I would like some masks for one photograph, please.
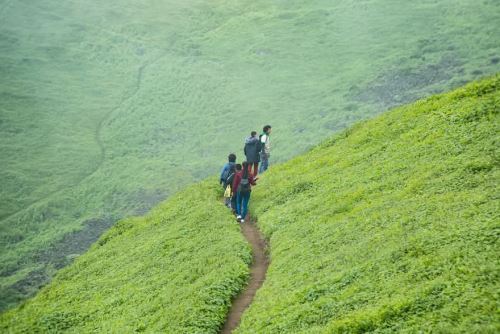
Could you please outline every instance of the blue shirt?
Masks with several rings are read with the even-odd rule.
[[[223,166],[220,177],[220,182],[222,183],[226,181],[223,178],[223,177],[227,170],[227,176],[229,176],[229,171],[231,166],[235,165],[235,162],[228,162]]]

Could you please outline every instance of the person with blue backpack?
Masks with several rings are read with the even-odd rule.
[[[234,167],[236,163],[236,154],[232,153],[228,155],[228,161],[222,168],[219,181],[222,186],[225,187],[227,179],[231,173],[231,167],[235,168]]]
[[[234,177],[233,184],[233,193],[236,193],[236,209],[237,221],[244,223],[248,212],[248,205],[250,200],[251,190],[251,186],[256,184],[257,177],[255,179],[253,175],[249,170],[249,166],[248,162],[243,162],[242,166],[242,170],[236,173]]]

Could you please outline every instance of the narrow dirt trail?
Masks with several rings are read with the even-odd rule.
[[[262,237],[256,225],[254,220],[251,218],[241,225],[241,231],[247,241],[251,244],[253,257],[252,263],[250,267],[250,280],[248,285],[234,300],[221,333],[226,334],[232,333],[233,330],[237,328],[240,322],[242,315],[251,303],[257,291],[263,284],[269,264],[269,260],[266,254],[266,242]]]

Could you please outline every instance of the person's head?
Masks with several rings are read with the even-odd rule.
[[[257,132],[256,131],[252,131],[251,133],[251,137],[255,137],[257,134]]]
[[[272,129],[271,125],[267,125],[263,127],[263,132],[267,134],[270,134]]]
[[[228,161],[230,162],[234,162],[232,163],[236,162],[236,155],[233,153],[232,153],[228,155]]]
[[[236,171],[241,171],[242,169],[242,165],[240,164],[236,164],[235,167]]]

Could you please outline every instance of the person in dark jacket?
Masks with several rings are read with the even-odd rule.
[[[246,161],[249,165],[249,169],[250,173],[253,165],[253,174],[255,177],[258,173],[259,164],[260,160],[261,142],[257,136],[257,131],[252,131],[250,136],[245,140],[244,153],[246,157]]]

